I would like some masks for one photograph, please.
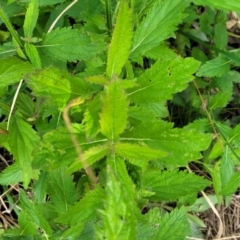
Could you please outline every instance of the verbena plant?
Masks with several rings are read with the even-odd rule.
[[[168,121],[168,112],[167,103],[177,93],[187,89],[201,63],[191,57],[182,57],[169,47],[166,40],[175,36],[174,32],[187,16],[185,9],[189,9],[190,1],[185,0],[163,1],[159,0],[145,1],[113,1],[86,0],[69,2],[63,0],[1,1],[0,14],[1,23],[6,27],[1,33],[0,59],[1,124],[1,145],[13,156],[14,162],[0,174],[0,184],[4,186],[13,185],[19,186],[19,194],[10,194],[6,190],[1,197],[5,196],[18,220],[18,227],[2,231],[3,239],[21,237],[25,239],[181,239],[192,235],[186,205],[194,203],[198,193],[211,183],[199,176],[184,170],[180,171],[178,167],[186,167],[188,162],[202,159],[201,152],[207,150],[212,140],[212,134],[199,130],[198,122],[182,128],[174,128],[174,124]],[[177,207],[171,212],[166,202],[177,202]],[[198,76],[208,76],[204,70],[209,62],[198,71]],[[149,210],[143,215],[144,209]],[[225,55],[229,62],[229,55]]]

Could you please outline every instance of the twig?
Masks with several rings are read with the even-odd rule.
[[[79,98],[74,99],[70,102],[68,103],[63,112],[63,118],[65,122],[67,128],[70,134],[70,136],[76,150],[78,157],[78,158],[82,163],[84,169],[90,180],[92,184],[96,184],[97,180],[98,180],[94,173],[92,169],[88,164],[84,154],[82,151],[80,146],[73,132],[71,125],[71,122],[68,113],[70,109],[71,108],[78,105],[83,103],[86,100]]]
[[[9,165],[6,159],[0,154],[0,158],[8,167]]]
[[[66,11],[72,7],[75,3],[77,3],[78,0],[75,0],[65,8],[59,15],[52,24],[49,29],[47,33],[51,32],[54,27],[58,21]]]
[[[7,125],[7,130],[9,130],[9,126],[12,113],[16,102],[17,97],[19,93],[23,80],[22,78],[21,81],[20,81],[14,96],[10,111],[8,120]]]

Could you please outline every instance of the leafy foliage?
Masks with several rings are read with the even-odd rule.
[[[120,134],[123,132],[127,122],[127,111],[128,103],[125,94],[124,94],[119,81],[115,81],[108,86],[106,86],[106,95],[103,101],[103,106],[100,121],[100,125],[102,134],[105,135],[108,139],[112,141],[116,141]]]
[[[54,0],[0,1],[0,142],[2,150],[0,157],[7,165],[0,173],[0,183],[4,192],[0,198],[8,203],[3,205],[5,212],[12,215],[13,220],[0,234],[2,238],[41,239],[171,239],[199,238],[189,221],[190,215],[186,211],[195,209],[204,201],[197,199],[197,193],[212,184],[215,192],[214,201],[220,204],[224,197],[227,203],[239,185],[239,173],[235,171],[235,165],[239,165],[239,150],[240,130],[239,119],[223,121],[227,107],[239,103],[235,96],[239,95],[239,50],[228,50],[227,12],[208,8],[213,7],[225,10],[239,8],[234,0],[214,2],[181,0],[169,1],[158,0],[144,1],[104,1],[95,0],[72,1]],[[208,180],[194,173],[187,172],[189,161],[213,178]],[[196,4],[210,6],[198,8]],[[208,208],[205,200],[204,207]]]
[[[65,61],[74,61],[82,59],[86,59],[91,57],[99,53],[105,49],[105,44],[101,42],[97,43],[92,42],[90,38],[87,34],[80,31],[76,29],[66,28],[57,28],[49,33],[45,34],[41,43],[39,47],[40,53],[54,59]]]
[[[177,1],[172,2],[166,1],[156,1],[152,4],[151,9],[147,15],[139,25],[133,37],[132,53],[132,57],[143,54],[151,48],[156,46],[164,40],[170,37],[172,37],[175,35],[173,33],[177,26],[182,20],[185,16],[181,11],[188,6],[189,1]]]
[[[154,170],[156,171],[149,171],[144,174],[143,181],[143,185],[146,189],[155,193],[150,199],[162,201],[173,201],[179,198],[193,193],[199,189],[196,188],[202,188],[207,187],[208,183],[205,179],[201,179],[200,177],[184,172],[168,171],[160,173],[161,172]]]
[[[120,74],[123,67],[128,58],[130,51],[131,44],[132,32],[131,10],[129,9],[127,1],[122,1],[120,4],[119,14],[117,20],[114,30],[108,56],[108,59],[106,72],[108,77],[112,78],[114,74],[118,75]],[[123,45],[124,47],[123,49],[119,47],[119,46]]]

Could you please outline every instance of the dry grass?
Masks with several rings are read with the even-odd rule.
[[[217,234],[218,230],[219,221],[215,214],[213,213],[212,209],[210,209],[200,215],[200,217],[204,222],[207,227],[203,231],[204,235],[206,236],[206,240],[217,240],[219,239],[240,240],[240,195],[233,195],[230,203],[227,207],[223,205],[217,208],[223,222],[223,233],[221,238],[214,238]]]

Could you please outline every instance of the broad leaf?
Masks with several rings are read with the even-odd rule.
[[[9,166],[0,173],[0,184],[3,185],[12,185],[18,183],[22,181],[22,170],[18,163],[15,163]]]
[[[230,178],[229,182],[225,185],[220,193],[224,196],[229,196],[237,191],[238,188],[240,184],[240,172],[237,172]]]
[[[122,135],[122,139],[129,142],[134,143],[139,143],[143,142],[148,146],[152,148],[167,152],[169,155],[162,159],[163,163],[169,165],[173,165],[177,166],[179,165],[184,166],[190,159],[193,160],[202,158],[200,151],[206,150],[211,142],[212,138],[211,134],[196,133],[196,130],[192,129],[188,131],[181,129],[176,128],[172,130],[171,124],[163,121],[158,122],[154,122],[150,125],[146,123],[147,124],[140,124],[132,130],[126,132]]]
[[[136,103],[151,103],[162,102],[166,100],[172,99],[172,95],[185,89],[187,85],[193,78],[192,74],[197,70],[199,66],[199,62],[191,58],[187,58],[183,59],[179,57],[174,59],[162,61],[157,61],[151,68],[146,70],[137,80],[138,86],[128,91],[130,99]]]
[[[128,102],[126,96],[121,87],[120,81],[116,80],[114,80],[111,84],[105,87],[105,95],[103,101],[103,105],[102,112],[100,116],[100,125],[102,134],[106,136],[109,140],[114,141],[116,141],[119,136],[124,130],[126,126],[127,122],[127,114]]]
[[[164,61],[169,59],[171,60],[177,57],[177,53],[172,49],[168,47],[166,43],[163,43],[157,46],[152,48],[143,54],[148,58],[150,58],[156,60],[160,60],[158,59],[164,60]]]
[[[238,147],[239,149],[240,145],[240,124],[238,124],[238,126],[237,124],[231,133],[230,138],[229,136],[229,140],[230,144],[234,144],[233,145]]]
[[[70,84],[68,78],[68,74],[58,69],[53,67],[48,67],[50,68],[38,70],[31,74],[28,74],[26,77],[27,82],[30,87],[36,95],[36,96],[40,96],[49,98],[50,102],[55,105],[59,107],[59,109],[62,109],[66,104],[70,97],[71,90],[70,89]]]
[[[107,71],[107,76],[111,79],[114,75],[115,73],[118,77],[119,76],[123,67],[127,60],[130,52],[132,33],[132,13],[128,6],[128,2],[126,1],[121,1],[120,3],[120,7],[117,19],[112,38],[108,55],[107,68],[106,73]]]
[[[64,214],[69,208],[69,206],[73,204],[78,199],[78,195],[75,189],[75,183],[73,182],[73,178],[71,175],[67,174],[65,170],[62,168],[63,169],[58,169],[53,171],[48,175],[48,179],[47,192],[50,196],[51,202],[58,213]]]
[[[104,43],[92,42],[90,38],[87,34],[75,29],[68,28],[64,28],[60,29],[58,28],[43,36],[43,40],[39,47],[39,51],[43,54],[53,59],[56,59],[64,61],[72,61],[89,59],[90,57],[95,55],[101,52],[106,48]]]
[[[166,213],[160,221],[159,224],[159,228],[156,237],[156,239],[160,239],[164,240],[164,239],[168,240],[185,239],[188,229],[188,223],[187,219],[185,215],[184,208],[178,209],[177,208],[170,213]]]
[[[234,8],[234,11],[240,11],[239,1],[237,0],[230,0],[232,1],[222,0],[215,1],[207,0],[194,0],[193,2],[196,4],[206,6],[210,6],[214,8],[230,11],[232,11]]]
[[[39,227],[47,234],[50,235],[52,234],[52,230],[49,224],[42,214],[37,208],[28,198],[24,192],[24,191],[21,190],[20,193],[20,197],[21,207],[24,212],[26,212],[26,214],[28,217],[29,221],[33,222],[36,226],[36,228]]]
[[[97,209],[98,209],[103,206],[102,205],[102,200],[105,196],[105,192],[101,189],[102,188],[98,186],[94,188],[94,190],[89,191],[82,199],[73,206],[69,207],[68,211],[67,212],[56,219],[56,222],[64,224],[69,224],[72,226],[80,222],[83,222],[83,224],[93,219],[97,216]]]
[[[203,65],[201,67],[197,73],[196,75],[202,77],[200,76],[211,77],[220,77],[230,71],[230,66],[231,62],[228,58],[220,56],[220,57],[208,61]]]
[[[227,91],[225,92],[221,91],[216,94],[216,95],[212,97],[212,100],[210,97],[209,109],[213,110],[216,109],[225,107],[230,101],[232,97],[232,93],[231,91]]]
[[[15,83],[19,82],[25,76],[23,75],[30,72],[34,70],[33,69],[32,66],[28,63],[27,62],[23,62],[16,58],[8,58],[10,59],[6,59],[0,60],[0,88],[3,88]]]
[[[97,96],[88,104],[87,109],[84,114],[84,118],[83,120],[87,137],[89,138],[93,138],[94,137],[100,132],[99,113],[101,109],[101,102],[99,96]]]
[[[180,198],[192,194],[197,194],[198,191],[202,190],[209,185],[209,182],[203,178],[193,174],[181,171],[171,171],[147,170],[143,176],[143,183],[142,185],[144,189],[151,191],[155,193],[154,195],[149,197],[151,200],[162,201],[175,201]]]
[[[147,15],[140,24],[137,28],[135,33],[133,37],[132,54],[131,56],[134,57],[142,54],[153,47],[158,45],[164,40],[170,37],[174,37],[174,32],[176,29],[176,27],[182,20],[186,15],[182,13],[184,9],[188,6],[189,2],[188,0],[176,0],[174,1],[155,1],[155,2]]]
[[[49,131],[44,135],[40,145],[39,146],[35,151],[35,156],[33,164],[35,168],[45,169],[46,170],[50,168],[51,169],[56,169],[60,167],[66,166],[72,162],[77,156],[77,155],[70,137],[69,133],[67,129],[62,127],[59,127],[59,128],[55,130]]]
[[[213,40],[216,47],[217,48],[223,50],[224,50],[227,48],[228,42],[228,32],[226,27],[226,23],[228,20],[227,13],[223,11],[218,11],[217,15],[216,13],[216,18],[214,22],[215,22],[214,27],[214,32],[213,36],[214,38]]]
[[[157,234],[160,218],[160,209],[156,207],[152,208],[147,212],[147,213],[142,216],[141,221],[138,222],[137,227],[137,234],[136,239],[144,240],[155,239],[156,239],[156,232]]]
[[[220,171],[222,187],[226,186],[232,176],[233,176],[234,172],[234,163],[231,156],[231,151],[228,146],[225,146],[223,154],[221,161],[220,167]]]
[[[11,122],[9,130],[9,143],[11,151],[15,160],[19,165],[22,170],[23,177],[24,187],[27,187],[31,179],[36,179],[37,176],[35,171],[32,168],[31,164],[33,159],[33,154],[32,156],[33,151],[38,145],[40,141],[40,139],[36,133],[31,126],[20,118],[16,116],[15,116]]]
[[[44,203],[46,198],[47,192],[46,190],[47,186],[48,176],[48,172],[42,171],[41,171],[40,175],[37,181],[34,182],[33,189],[34,199],[36,203]]]
[[[101,214],[102,219],[100,228],[97,228],[96,234],[99,239],[124,239],[128,240],[135,239],[135,235],[136,221],[134,211],[133,212],[134,206],[131,205],[134,201],[132,192],[128,190],[132,184],[129,180],[126,184],[131,184],[126,186],[122,180],[126,181],[125,177],[122,179],[123,174],[128,180],[129,178],[127,172],[122,159],[108,158],[107,172],[106,195],[104,202],[104,210],[99,210]],[[120,174],[120,176],[117,175]]]
[[[160,159],[165,157],[170,154],[166,152],[154,149],[152,149],[146,146],[141,146],[136,144],[124,143],[118,143],[114,145],[115,152],[120,156],[129,160],[131,163],[141,167],[145,170],[149,160]]]
[[[9,58],[16,54],[16,50],[13,44],[9,42],[6,43],[0,46],[0,59],[4,59]]]
[[[108,145],[107,144],[105,145],[101,145],[94,147],[91,148],[84,152],[84,154],[85,160],[88,165],[91,165],[97,161],[101,160],[104,157],[108,154],[110,150]],[[81,160],[79,159],[77,159],[69,166],[68,171],[69,172],[71,173],[80,169],[83,168],[83,164]]]
[[[31,0],[28,7],[25,15],[25,19],[23,27],[24,32],[24,36],[27,37],[31,37],[33,33],[33,31],[36,25],[38,17],[39,12],[38,9],[38,0]]]

